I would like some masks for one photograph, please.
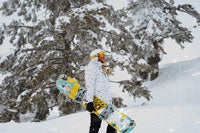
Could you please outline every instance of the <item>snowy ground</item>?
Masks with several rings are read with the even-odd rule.
[[[128,97],[124,100],[129,102],[127,108],[122,109],[120,110],[132,117],[136,121],[137,125],[133,132],[134,133],[200,133],[200,85],[199,87],[200,80],[200,58],[197,59],[169,64],[162,66],[161,71],[159,78],[152,82],[146,83],[146,84],[152,92],[153,100],[145,105],[146,106],[141,106],[141,102],[145,102],[145,100],[141,100],[134,102],[132,99],[132,103]],[[42,122],[38,123],[29,122],[25,123],[18,123],[12,122],[0,124],[0,133],[58,133],[88,133],[89,121],[90,121],[88,112],[83,112],[62,117],[58,117],[59,111],[55,108],[51,113],[47,121]],[[106,128],[106,124],[104,121],[101,128],[100,133],[105,133]]]

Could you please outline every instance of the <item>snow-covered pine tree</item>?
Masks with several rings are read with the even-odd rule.
[[[177,18],[177,12],[183,12],[192,16],[197,19],[197,24],[200,24],[200,15],[190,4],[186,4],[175,6],[173,0],[170,1],[169,3],[164,0],[129,0],[129,4],[128,7],[118,11],[117,15],[122,19],[116,23],[116,27],[121,27],[120,35],[118,38],[110,39],[112,45],[110,45],[112,51],[125,56],[124,60],[116,60],[118,65],[121,65],[121,68],[125,68],[132,76],[132,80],[118,82],[124,86],[124,90],[128,92],[135,97],[140,97],[142,96],[148,99],[150,98],[149,91],[141,84],[146,80],[153,80],[157,77],[159,73],[159,69],[158,64],[161,61],[163,54],[166,54],[163,47],[165,39],[169,38],[174,39],[183,49],[183,43],[192,41],[193,37],[190,30],[182,25],[182,24]]]
[[[187,41],[191,41],[192,37],[191,32],[186,28],[180,26],[180,22],[176,19],[175,9],[177,9],[173,4],[165,2],[161,0],[143,0],[134,2],[130,2],[129,7],[116,11],[111,6],[104,4],[103,0],[45,0],[41,1],[33,0],[6,0],[1,8],[2,14],[6,16],[16,14],[20,17],[9,24],[5,24],[0,30],[0,40],[1,44],[6,37],[10,37],[10,42],[16,47],[15,52],[7,57],[4,61],[0,63],[0,68],[1,72],[9,72],[11,76],[6,77],[1,88],[1,103],[4,107],[0,115],[0,121],[4,122],[12,120],[19,121],[28,113],[31,113],[33,120],[44,120],[48,114],[50,108],[56,105],[58,105],[61,112],[65,114],[75,112],[81,110],[80,105],[75,104],[59,94],[55,87],[55,80],[59,74],[64,73],[76,78],[84,84],[84,67],[88,62],[89,53],[94,49],[99,48],[104,48],[108,53],[109,62],[112,67],[119,66],[123,69],[127,69],[132,76],[131,81],[123,81],[119,82],[124,86],[124,91],[127,91],[135,97],[144,97],[149,100],[151,96],[149,91],[142,83],[148,79],[148,75],[152,73],[155,75],[158,73],[158,63],[161,57],[164,52],[163,47],[163,42],[165,38],[173,38],[179,43]],[[198,13],[192,8],[187,8],[188,14],[198,16]],[[186,12],[186,8],[180,8]],[[159,14],[162,17],[158,19]]]
[[[33,114],[31,118],[33,121],[44,120],[48,114],[50,108],[56,105],[58,105],[62,115],[75,112],[82,110],[80,105],[74,103],[70,100],[60,95],[55,87],[55,81],[59,74],[64,73],[76,78],[84,84],[84,70],[81,68],[88,63],[89,53],[94,49],[103,47],[99,43],[103,35],[103,31],[101,34],[101,27],[106,27],[102,19],[108,19],[103,16],[108,17],[110,13],[115,11],[111,7],[103,4],[102,0],[94,1],[87,0],[53,1],[32,1],[28,0],[22,1],[15,1],[9,0],[5,2],[1,8],[2,14],[6,16],[16,14],[20,17],[14,20],[9,24],[4,24],[1,31],[2,40],[6,37],[10,37],[10,41],[16,48],[14,53],[10,55],[0,64],[1,68],[1,72],[10,72],[12,76],[8,76],[3,82],[1,92],[3,109],[0,113],[0,121],[4,122],[12,120],[19,121],[29,118],[25,118],[27,113]]]
[[[14,53],[9,56],[1,63],[1,72],[10,72],[12,76],[8,76],[3,82],[1,92],[1,103],[4,107],[0,115],[0,122],[6,122],[11,120],[20,121],[28,113],[33,114],[31,120],[37,121],[46,119],[50,108],[56,105],[60,105],[60,110],[69,110],[64,112],[69,114],[70,113],[81,110],[80,107],[72,102],[69,105],[69,100],[62,96],[60,96],[55,86],[55,81],[59,74],[64,73],[68,74],[77,78],[81,77],[80,68],[85,62],[81,61],[88,57],[85,55],[90,49],[84,50],[74,43],[73,38],[66,36],[66,31],[61,31],[56,28],[56,24],[57,18],[61,16],[61,14],[66,14],[70,8],[76,9],[88,3],[88,0],[71,1],[63,0],[58,1],[50,0],[52,1],[47,0],[41,1],[33,0],[18,1],[8,0],[3,3],[1,10],[2,14],[6,16],[15,15],[17,14],[19,17],[15,19],[9,24],[3,26],[1,30],[1,40],[8,36],[10,37],[10,41],[16,48]],[[71,32],[77,32],[76,30]]]

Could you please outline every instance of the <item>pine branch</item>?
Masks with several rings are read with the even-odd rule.
[[[26,49],[22,49],[22,52],[35,51],[43,50],[47,50],[47,48],[42,47],[38,47],[36,48]],[[53,50],[52,48],[52,52],[54,50],[63,52],[65,50],[58,48],[54,48]]]
[[[118,81],[110,81],[108,82],[115,83],[121,83]]]
[[[10,25],[5,27],[14,28],[22,28],[35,29],[37,27],[30,26],[26,26],[14,25]]]
[[[100,29],[101,32],[102,30],[102,32],[110,34],[115,36],[122,37],[129,39],[133,39],[133,37],[130,37],[119,34],[121,35],[119,35],[115,33],[112,33],[112,32]]]
[[[52,108],[60,105],[60,103],[57,103],[53,105],[48,107],[48,109],[52,109]]]
[[[81,50],[81,49],[73,40],[72,42],[75,46],[76,44],[76,46],[83,55],[85,55],[85,52]]]
[[[50,58],[49,61],[54,60],[63,60],[63,58],[57,58],[59,57],[55,58]]]
[[[22,49],[22,52],[34,51],[41,50],[41,48],[33,48],[29,49]]]
[[[162,0],[162,1],[166,6],[165,5],[164,10],[167,9],[171,12],[172,12],[176,15],[177,15],[176,11],[180,11],[188,14],[196,18],[197,19],[197,23],[199,23],[200,25],[200,15],[193,7],[193,6],[188,4],[178,5],[178,7],[174,6],[173,6],[165,1],[166,0]]]
[[[4,27],[13,28],[22,28],[33,29],[31,30],[36,29],[40,29],[38,30],[44,29],[50,32],[54,33],[56,29],[57,30],[61,30],[58,28],[54,28],[54,30],[50,30],[50,28],[46,29],[41,26],[40,27],[38,26],[32,26],[18,25],[9,25]]]
[[[200,15],[191,5],[187,4],[182,4],[184,5],[178,5],[178,8],[175,8],[179,11],[184,12],[196,18],[198,23],[200,24]]]

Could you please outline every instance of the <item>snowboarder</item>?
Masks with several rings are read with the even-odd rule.
[[[93,51],[92,51],[90,55],[90,61],[85,71],[85,78],[87,91],[86,98],[87,102],[86,109],[90,112],[91,112],[96,109],[94,104],[95,102],[94,94],[96,96],[108,104],[111,104],[112,102],[111,94],[110,89],[109,81],[108,76],[110,73],[111,68],[106,71],[105,65],[104,65],[106,61],[105,57],[105,53],[102,50],[98,49]],[[98,133],[99,130],[101,125],[102,120],[99,117],[92,113],[90,113],[91,121],[90,126],[89,133]],[[112,126],[108,125],[107,128],[107,132],[105,133],[117,133],[117,132]]]

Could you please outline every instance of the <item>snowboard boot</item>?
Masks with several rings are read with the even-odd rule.
[[[96,115],[92,113],[91,114],[91,118],[90,129],[89,133],[98,133],[99,129],[100,129],[102,120]]]
[[[108,125],[107,128],[107,132],[105,133],[117,133],[116,128],[115,130],[112,126]]]

